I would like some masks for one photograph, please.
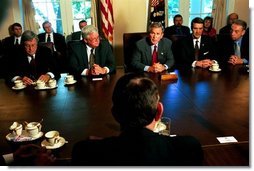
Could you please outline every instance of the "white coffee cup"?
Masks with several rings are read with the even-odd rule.
[[[10,127],[9,129],[12,135],[14,136],[18,136],[22,134],[23,127],[22,124],[17,123],[19,122],[13,122],[13,123]]]
[[[41,131],[41,127],[42,127],[40,123],[38,122],[31,122],[27,124],[25,128],[27,132],[30,137],[36,137],[39,133]]]
[[[219,69],[219,64],[217,63],[213,63],[212,66],[212,70],[216,71],[217,70]]]
[[[56,80],[52,79],[51,78],[48,82],[49,87],[51,87],[51,88],[56,86]]]
[[[39,79],[36,83],[37,87],[40,89],[44,88],[45,86],[45,82],[40,80]]]
[[[67,83],[71,83],[75,80],[74,79],[73,75],[67,75],[66,77],[66,81]]]
[[[24,85],[22,80],[18,80],[14,81],[14,83],[16,88],[20,88]]]
[[[52,131],[50,131],[45,134],[46,140],[49,144],[51,146],[53,146],[58,143],[60,139],[59,132],[54,130]]]

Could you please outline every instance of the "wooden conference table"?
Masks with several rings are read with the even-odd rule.
[[[249,78],[249,74],[243,66],[230,66],[220,72],[213,72],[203,69],[176,70],[178,77],[178,81],[162,81],[158,79],[158,74],[148,74],[149,77],[153,79],[159,88],[161,99],[164,105],[164,114],[172,119],[171,134],[180,135],[191,135],[197,137],[207,152],[207,158],[211,158],[211,160],[219,160],[220,152],[223,147],[228,147],[233,144],[221,144],[215,137],[234,136],[238,142],[232,145],[237,144],[237,154],[243,155],[247,159],[242,162],[238,163],[223,162],[218,165],[249,165],[249,87],[250,83]],[[43,117],[42,130],[44,133],[51,130],[58,130],[62,136],[69,142],[60,148],[52,150],[59,160],[70,160],[72,148],[76,142],[86,138],[91,135],[105,137],[119,134],[119,126],[111,114],[111,97],[116,81],[124,74],[124,70],[120,68],[115,74],[106,76],[100,81],[93,81],[85,77],[74,85],[64,86],[64,73],[58,83],[58,88],[50,90],[35,90],[34,87],[28,87],[22,90],[18,91],[13,90],[5,84],[4,80],[0,80],[0,146],[1,154],[10,152],[21,143],[14,143],[6,140],[6,136],[9,132],[8,127],[15,121],[22,123],[23,122],[40,121]],[[41,143],[44,137],[31,142],[38,144]],[[216,162],[207,161],[206,165],[216,165]],[[217,154],[217,158],[209,155],[213,153]]]

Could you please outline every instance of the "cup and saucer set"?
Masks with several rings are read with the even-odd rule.
[[[219,64],[217,63],[213,63],[211,67],[210,66],[209,71],[215,72],[219,72],[222,70],[219,68]]]
[[[9,128],[10,133],[6,135],[6,139],[9,141],[17,142],[21,142],[32,141],[41,138],[43,135],[43,131],[42,133],[41,128],[42,126],[40,122],[34,122],[26,123],[23,130],[23,125],[17,122],[13,122],[13,123]]]
[[[41,130],[42,126],[41,123],[42,121],[38,122],[31,122],[29,123],[25,122],[24,127],[26,129],[23,129],[23,125],[17,122],[13,122],[13,123],[9,128],[10,133],[6,135],[6,139],[9,141],[17,143],[18,142],[24,142],[33,141],[38,139],[42,137],[44,134]],[[50,131],[45,134],[45,139],[41,142],[41,146],[46,148],[47,149],[56,149],[62,147],[65,143],[69,143],[64,138],[60,136],[58,131],[52,130],[54,131]]]
[[[34,88],[34,89],[39,90],[43,90],[54,89],[58,87],[57,85],[57,81],[55,79],[51,79],[46,83],[40,80],[37,80],[35,85],[36,85]]]
[[[69,75],[66,75],[64,82],[65,85],[71,85],[76,83],[78,81],[76,80],[75,80],[73,75],[67,74]]]
[[[26,88],[26,86],[23,82],[22,80],[15,80],[14,83],[15,85],[11,88],[14,90],[21,90],[25,88]]]
[[[54,130],[50,131],[45,134],[45,139],[41,142],[41,146],[46,148],[47,149],[56,149],[61,147],[66,143],[68,143],[68,141],[67,141],[62,137],[60,135],[58,131]]]

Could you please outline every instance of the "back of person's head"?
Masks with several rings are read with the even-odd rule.
[[[81,31],[82,33],[82,37],[86,39],[88,39],[86,38],[90,35],[89,34],[94,32],[98,33],[98,30],[95,26],[91,25],[86,25],[88,26],[83,27]]]
[[[152,122],[156,115],[157,111],[157,107],[159,100],[159,96],[158,89],[155,83],[150,79],[142,75],[131,73],[125,75],[119,79],[115,86],[112,98],[113,105],[112,108],[112,113],[117,122],[119,122],[122,130],[130,128],[142,128],[148,125]]]
[[[247,23],[245,21],[238,19],[235,20],[231,23],[234,24],[242,26],[243,30],[246,30],[247,28]]]
[[[149,33],[151,32],[153,28],[161,28],[163,32],[164,30],[163,25],[159,22],[152,22],[154,23],[150,24],[148,29]]]
[[[29,41],[35,38],[38,43],[39,40],[37,34],[36,35],[33,31],[29,30],[25,30],[27,31],[24,31],[21,37],[21,43],[22,45],[25,41]]]
[[[191,29],[193,29],[193,27],[194,23],[203,24],[204,22],[205,21],[201,18],[199,17],[194,18],[191,22]]]

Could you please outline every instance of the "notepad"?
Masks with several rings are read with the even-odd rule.
[[[233,136],[228,136],[226,137],[217,137],[217,140],[221,143],[225,143],[238,142]]]
[[[102,80],[102,78],[94,78],[91,80],[96,81]]]

